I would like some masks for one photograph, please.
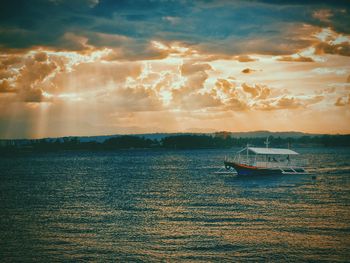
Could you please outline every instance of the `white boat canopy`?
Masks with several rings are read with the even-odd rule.
[[[256,154],[269,155],[298,155],[298,153],[294,151],[289,149],[273,148],[262,148],[252,147],[248,147],[248,150]]]

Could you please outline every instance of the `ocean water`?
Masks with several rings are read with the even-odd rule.
[[[222,165],[224,156],[231,154],[231,150],[190,150],[186,151],[148,150],[131,150],[108,152],[71,152],[30,154],[14,157],[0,157],[0,262],[75,262],[82,261],[101,262],[112,261],[153,262],[162,261],[235,262],[240,261],[267,262],[350,262],[350,149],[299,149],[301,157],[309,160],[314,175],[294,175],[278,177],[243,178],[228,174],[213,174]]]

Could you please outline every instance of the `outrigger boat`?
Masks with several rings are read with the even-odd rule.
[[[309,174],[305,169],[306,164],[306,160],[291,160],[291,156],[295,156],[299,154],[294,151],[289,149],[275,148],[268,148],[269,143],[267,138],[266,144],[266,148],[260,148],[247,146],[236,153],[233,159],[227,158],[226,157],[224,162],[226,170],[230,170],[234,169],[237,173],[237,175],[247,176],[256,175],[258,176],[263,175],[274,175],[297,174]]]

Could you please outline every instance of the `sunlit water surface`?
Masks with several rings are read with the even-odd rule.
[[[152,150],[133,150],[109,152],[71,152],[31,154],[15,157],[0,157],[0,262],[25,261],[41,262],[64,261],[68,262],[87,261],[158,261],[162,260],[179,261],[278,261],[300,262],[307,261],[350,261],[350,149],[299,149],[303,157],[309,160],[317,178],[307,175],[254,178],[241,178],[234,175],[213,174],[222,164],[225,155],[230,155],[230,150],[200,150],[178,151]]]

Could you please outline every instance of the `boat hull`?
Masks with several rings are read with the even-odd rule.
[[[251,166],[240,164],[233,162],[225,161],[224,163],[226,168],[228,169],[230,168],[234,168],[239,176],[254,176],[273,175],[282,175],[284,174],[281,169],[275,168],[263,168],[252,166]]]

